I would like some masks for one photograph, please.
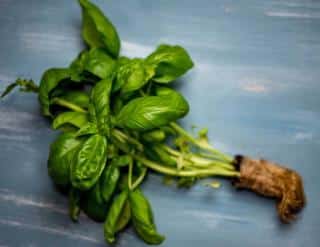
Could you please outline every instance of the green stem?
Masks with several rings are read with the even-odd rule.
[[[139,141],[132,137],[124,133],[118,129],[113,128],[111,134],[118,138],[118,139],[125,140],[129,143],[130,143],[136,146],[139,151],[143,151],[144,150],[143,146]]]
[[[59,105],[67,108],[77,112],[85,113],[88,112],[84,109],[70,102],[60,98],[56,97],[52,99],[51,102],[53,104]]]
[[[233,170],[229,170],[222,167],[214,167],[206,169],[201,169],[193,168],[186,170],[181,170],[164,166],[156,162],[149,160],[142,156],[134,154],[131,154],[130,149],[125,143],[123,143],[121,139],[117,136],[113,136],[114,140],[114,142],[118,147],[120,149],[124,152],[132,156],[135,160],[139,161],[144,165],[149,168],[160,173],[172,176],[185,177],[190,177],[199,176],[203,177],[214,176],[235,177],[239,177],[239,172]]]
[[[228,163],[232,163],[233,162],[233,158],[232,157],[221,152],[208,145],[201,142],[200,142],[191,135],[176,123],[172,122],[171,121],[170,125],[177,133],[183,136],[187,139],[193,144],[198,147],[211,153],[215,155],[215,157],[219,159]]]
[[[194,177],[199,176],[203,177],[212,176],[234,177],[238,177],[239,176],[239,172],[235,171],[231,171],[220,168],[200,169],[184,170],[180,170],[168,167],[162,166],[162,165],[138,155],[133,155],[133,158],[139,161],[146,166],[151,169],[160,173],[172,176],[185,177]]]
[[[145,97],[146,95],[145,91],[144,93],[142,89],[140,89],[139,92],[142,97]]]
[[[132,186],[132,190],[133,190],[139,186],[143,180],[147,172],[147,168],[145,168],[140,175],[136,180]]]
[[[201,168],[207,168],[211,166],[217,166],[225,168],[230,170],[234,170],[234,166],[232,164],[225,162],[204,158],[198,155],[191,153],[187,153],[184,158],[192,162],[194,166]],[[176,150],[175,150],[168,146],[163,144],[161,144],[160,147],[162,148],[170,154],[176,157],[179,157],[183,154],[182,153]]]
[[[132,158],[130,162],[129,163],[128,181],[128,186],[131,191],[132,189],[132,177],[133,163]]]

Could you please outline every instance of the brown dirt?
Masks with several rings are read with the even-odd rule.
[[[277,208],[278,214],[281,220],[287,223],[294,219],[296,214],[303,208],[306,202],[303,186],[303,182],[301,176],[296,172],[272,162],[263,159],[257,160],[242,156],[235,156],[235,166],[240,172],[240,177],[233,183],[236,188],[242,188],[250,190],[264,196],[274,198],[278,201]]]

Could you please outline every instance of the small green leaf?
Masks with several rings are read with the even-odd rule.
[[[99,8],[87,0],[79,0],[80,5],[82,8],[82,36],[85,42],[92,48],[97,47],[105,49],[110,55],[114,57],[118,57],[120,49],[120,40],[116,30],[112,23],[110,21],[103,13]]]
[[[50,149],[48,163],[48,172],[55,184],[65,186],[69,185],[70,179],[70,167],[75,154],[82,143],[82,139],[75,138],[73,134],[69,133],[65,133],[58,136],[55,141],[51,144]]]
[[[173,81],[185,73],[193,67],[193,63],[189,55],[185,49],[180,46],[174,46],[163,44],[156,49],[156,51],[151,54],[146,58],[146,62],[150,64],[156,68],[156,73],[153,80],[159,83],[168,83]]]
[[[61,113],[53,120],[52,127],[53,129],[57,129],[67,124],[67,125],[71,125],[76,127],[79,128],[83,127],[88,121],[88,117],[87,113],[74,112],[70,111],[69,112],[65,112]]]
[[[134,227],[139,237],[149,244],[160,244],[164,241],[165,237],[161,235],[157,232],[156,227],[154,223],[153,215],[150,203],[139,189],[133,190],[135,191],[130,191],[129,198],[131,209],[132,219]]]
[[[103,136],[96,134],[91,136],[80,146],[79,150],[75,156],[72,163],[71,168],[71,180],[73,187],[77,188],[81,190],[89,190],[98,180],[100,176],[103,171],[106,164],[107,144],[107,139]]]
[[[114,243],[115,241],[115,235],[117,231],[118,230],[123,228],[128,222],[130,218],[130,215],[128,218],[127,205],[126,207],[128,196],[128,191],[124,190],[116,197],[114,199],[109,210],[106,220],[104,224],[104,232],[105,240],[109,243]],[[124,217],[126,219],[121,219]]]

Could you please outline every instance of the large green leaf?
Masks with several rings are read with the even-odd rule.
[[[165,237],[157,232],[156,227],[154,221],[151,205],[147,199],[139,189],[134,190],[130,192],[129,196],[129,200],[131,208],[132,219],[134,227],[139,237],[149,244],[160,244],[164,241]]]
[[[132,100],[126,105],[121,109],[120,113],[116,116],[115,123],[117,126],[134,130],[143,131],[149,130],[163,126],[184,116],[188,113],[189,107],[187,102],[182,95],[175,91],[171,89],[170,93],[166,93],[158,96],[149,96],[137,98]]]
[[[70,167],[75,154],[82,142],[82,140],[78,138],[75,138],[73,134],[69,133],[63,133],[57,137],[55,141],[51,144],[48,162],[48,172],[50,176],[55,183],[59,185],[66,186],[70,183]]]
[[[89,190],[98,180],[106,164],[107,152],[107,139],[103,136],[96,134],[91,136],[80,146],[79,150],[76,154],[71,166],[71,181],[73,186],[81,190]]]
[[[186,72],[193,67],[193,63],[189,55],[185,49],[180,46],[173,46],[165,44],[162,44],[151,54],[146,58],[146,62],[156,67],[156,73],[153,80],[159,83],[168,83],[175,80]]]
[[[99,8],[87,0],[79,0],[80,5],[82,8],[82,36],[85,42],[92,48],[97,47],[105,49],[110,55],[114,57],[118,57],[120,49],[120,40],[116,30],[112,23],[110,21],[103,13]]]
[[[109,210],[106,220],[104,224],[104,232],[105,240],[109,243],[114,243],[115,241],[115,236],[116,232],[122,229],[129,221],[131,216],[130,211],[130,209],[128,203],[128,191],[124,190],[116,197],[114,199]]]

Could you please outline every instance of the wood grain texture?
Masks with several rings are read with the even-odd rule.
[[[161,42],[183,45],[188,50],[195,61],[195,69],[175,84],[191,103],[191,114],[182,122],[188,128],[193,124],[209,127],[209,137],[217,147],[232,154],[242,153],[255,157],[262,157],[282,163],[299,172],[304,179],[308,205],[294,224],[287,226],[279,223],[272,201],[247,192],[235,192],[227,181],[222,181],[222,187],[215,191],[200,184],[190,190],[180,190],[162,185],[160,176],[150,175],[143,189],[153,205],[159,232],[164,233],[168,239],[160,246],[179,247],[240,246],[317,246],[320,239],[319,235],[320,219],[319,212],[320,164],[320,83],[320,2],[309,0],[262,1],[256,0],[222,1],[200,0],[172,1],[122,0],[114,1],[96,0],[118,29],[122,42],[122,54],[133,56],[145,56]],[[0,103],[0,246],[103,246],[102,225],[93,222],[81,215],[80,224],[73,224],[66,215],[67,199],[55,191],[47,175],[48,146],[56,134],[50,130],[49,123],[41,117],[36,96],[15,93]],[[0,0],[0,91],[18,76],[39,80],[45,68],[66,66],[84,48],[80,36],[81,15],[76,1],[55,0],[32,0],[26,1]],[[118,246],[145,246],[129,228],[119,239]]]

